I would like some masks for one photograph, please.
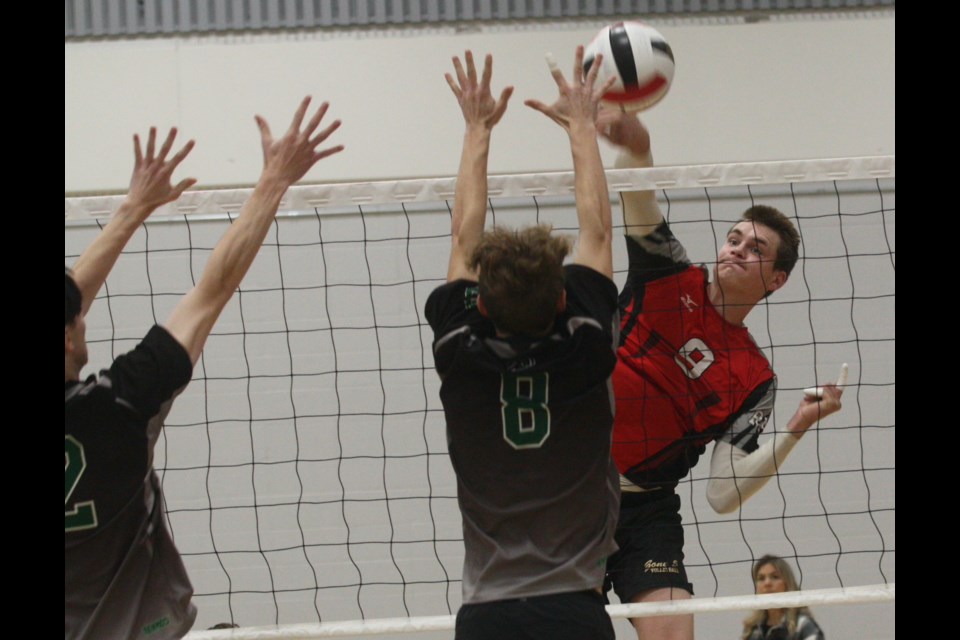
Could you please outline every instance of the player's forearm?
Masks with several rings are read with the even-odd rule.
[[[164,326],[185,349],[195,365],[198,360],[205,342],[223,309],[242,280],[256,256],[273,221],[281,199],[288,186],[286,182],[262,178],[244,206],[239,217],[227,230],[214,249],[196,286],[177,304]]]
[[[81,293],[82,303],[80,316],[85,316],[96,296],[126,245],[138,228],[151,212],[150,208],[126,199],[103,230],[86,249],[73,266],[73,277]]]
[[[575,195],[579,226],[579,245],[578,254],[585,251],[597,257],[590,266],[612,278],[612,253],[610,249],[612,234],[612,217],[607,183],[596,139],[596,130],[592,121],[578,120],[570,123],[569,134],[575,174]],[[578,255],[578,262],[589,263],[581,258],[587,257]]]
[[[662,214],[653,189],[643,191],[631,191],[621,192],[621,197],[625,229],[625,234],[637,237],[643,237],[652,233],[663,220]],[[648,168],[653,166],[653,157],[650,151],[640,154],[624,150],[618,157],[615,164],[615,168]]]
[[[197,286],[211,299],[224,298],[221,308],[239,285],[256,256],[274,220],[280,202],[289,185],[287,182],[270,178],[262,178],[243,207],[239,216],[225,233],[214,249]]]
[[[788,433],[778,433],[768,440],[755,451],[749,454],[725,442],[717,441],[711,461],[711,476],[707,488],[707,498],[712,508],[719,513],[729,513],[739,509],[742,504],[760,490],[779,470],[800,438]]]
[[[485,222],[488,187],[488,178],[487,171],[491,131],[483,126],[468,126],[464,136],[464,140],[455,193],[451,232],[453,241],[457,246],[462,257],[467,258],[472,252],[483,232]]]

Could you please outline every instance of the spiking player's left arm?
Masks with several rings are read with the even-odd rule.
[[[489,88],[492,75],[492,56],[488,54],[485,59],[483,72],[479,82],[472,52],[465,51],[466,70],[458,57],[453,57],[456,79],[449,73],[445,74],[445,78],[461,107],[466,125],[460,165],[457,179],[451,225],[451,251],[447,278],[447,282],[463,278],[475,280],[478,275],[466,264],[484,231],[487,196],[487,170],[491,130],[502,118],[513,90],[512,85],[503,89],[499,99],[495,101]]]
[[[634,113],[627,113],[617,109],[607,107],[600,110],[597,119],[598,134],[622,150],[616,160],[615,168],[649,168],[654,166],[649,131]],[[646,191],[624,191],[620,194],[626,235],[638,241],[654,232],[664,220],[654,190]]]
[[[753,452],[749,453],[722,437],[716,441],[711,460],[710,478],[707,488],[707,500],[717,513],[729,513],[739,509],[741,505],[758,491],[777,473],[796,444],[811,426],[840,409],[843,390],[841,383],[824,385],[821,398],[805,395],[794,415],[789,422],[785,434],[776,434]],[[734,438],[738,430],[735,426],[731,431]],[[772,394],[770,404],[766,411],[772,411]],[[745,415],[743,419],[749,420],[750,416]]]

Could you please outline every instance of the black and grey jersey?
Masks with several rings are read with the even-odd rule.
[[[458,479],[458,498],[462,514],[466,552],[463,580],[463,603],[475,603],[596,588],[602,583],[606,557],[617,549],[613,540],[619,501],[619,479],[610,454],[614,406],[611,379],[616,360],[618,316],[616,287],[608,277],[581,265],[566,266],[567,308],[557,317],[552,334],[542,338],[497,338],[493,324],[476,310],[477,283],[460,279],[437,288],[427,301],[426,316],[434,332],[434,361],[441,380],[441,398],[446,418],[449,453]]]
[[[193,370],[187,351],[164,329],[156,325],[133,351],[117,358],[110,368],[81,382],[76,381],[65,384],[65,638],[181,638],[191,627],[197,611],[191,603],[192,587],[166,527],[162,494],[152,466],[152,449],[176,393],[188,383]]]

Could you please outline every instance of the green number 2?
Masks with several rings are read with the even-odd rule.
[[[523,375],[502,374],[501,396],[504,439],[515,449],[540,448],[550,434],[550,411],[548,405],[548,373],[543,372]]]
[[[75,504],[72,509],[67,507],[71,496],[78,482],[86,467],[86,462],[83,445],[72,436],[68,435],[65,438],[65,532],[79,531],[96,527],[98,523],[94,501],[90,500]]]

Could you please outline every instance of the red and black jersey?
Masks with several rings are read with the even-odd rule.
[[[727,323],[707,298],[708,277],[705,268],[691,266],[682,247],[664,222],[651,234],[642,238],[626,237],[630,262],[628,279],[621,296],[622,329],[614,382],[617,406],[614,435],[614,458],[621,474],[635,484],[646,488],[674,486],[696,463],[708,442],[721,436],[748,452],[756,449],[757,438],[772,410],[776,376],[746,328]]]

